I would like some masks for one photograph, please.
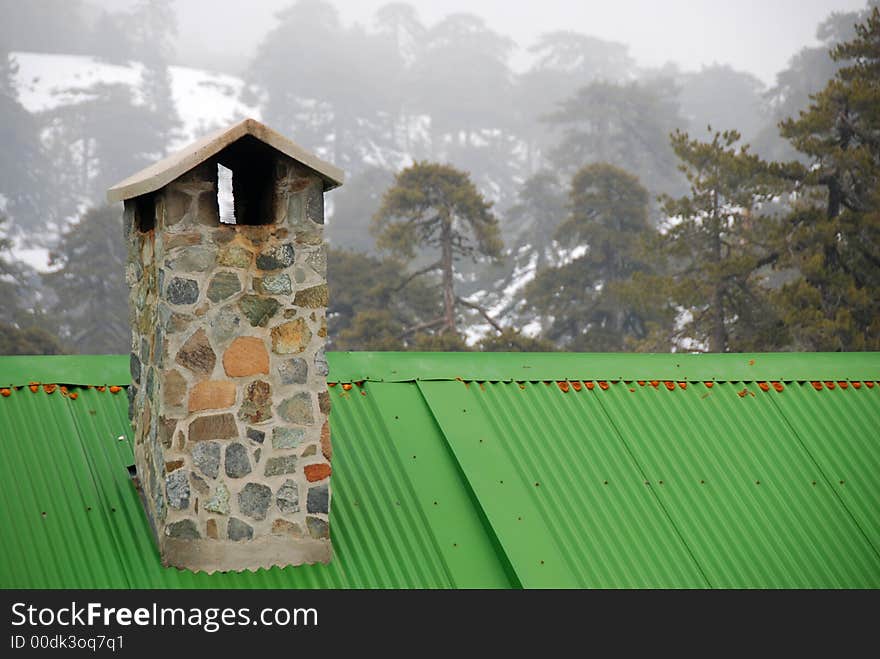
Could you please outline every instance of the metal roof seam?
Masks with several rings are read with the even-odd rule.
[[[697,559],[693,550],[689,545],[668,509],[660,498],[657,492],[652,489],[651,493],[656,500],[659,506],[668,519],[671,525],[694,564],[705,581],[708,588],[713,588],[713,584],[704,568]],[[647,473],[624,438],[623,434],[602,402],[602,396],[594,391],[591,394],[596,396],[599,403],[599,406],[605,416],[607,421],[614,431],[617,438],[624,447],[631,460],[647,483],[651,482]]]
[[[776,401],[771,398],[772,403],[803,450],[809,457],[816,467],[829,488],[852,520],[854,524],[861,534],[880,560],[880,548],[874,543],[866,532],[853,512],[833,484],[820,463],[809,449],[788,417],[780,407]]]
[[[468,495],[482,523],[487,534],[499,553],[504,568],[516,588],[524,589],[523,583],[503,545],[499,536],[477,494],[463,466],[439,420],[435,411],[421,386],[416,382],[419,393],[431,415],[432,421],[436,426],[446,449],[451,457],[463,482],[467,489]]]

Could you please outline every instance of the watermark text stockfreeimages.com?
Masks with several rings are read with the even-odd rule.
[[[125,607],[108,607],[98,602],[79,603],[75,602],[62,606],[37,607],[26,602],[16,602],[11,606],[12,626],[105,628],[138,626],[143,627],[164,627],[199,628],[206,632],[213,633],[223,628],[252,626],[318,627],[318,611],[314,608],[296,608],[270,607],[254,610],[248,607],[235,608],[207,607],[165,607],[154,603],[150,606],[133,608]]]

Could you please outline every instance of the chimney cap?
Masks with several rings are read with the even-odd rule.
[[[255,119],[247,118],[229,127],[210,133],[179,151],[149,166],[111,187],[107,192],[107,199],[110,203],[121,201],[156,191],[218,153],[234,142],[247,135],[251,136],[312,169],[323,178],[325,191],[342,185],[344,178],[342,170],[310,153],[289,139]]]

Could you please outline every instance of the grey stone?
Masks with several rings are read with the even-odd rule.
[[[262,453],[262,449],[261,448],[257,448],[254,452],[254,465],[258,465],[260,461]]]
[[[226,245],[234,239],[236,234],[234,227],[221,225],[212,232],[212,240],[218,245]]]
[[[215,265],[217,254],[215,248],[208,246],[192,246],[181,249],[179,255],[172,259],[166,260],[167,266],[173,270],[183,272],[202,272],[206,271]]]
[[[154,331],[154,348],[153,352],[156,357],[156,360],[161,364],[164,360],[164,333],[161,328],[161,325],[157,324]]]
[[[305,217],[305,196],[303,191],[289,194],[288,203],[288,223],[292,226],[296,227],[301,225]]]
[[[219,475],[220,457],[221,451],[219,442],[214,441],[203,441],[196,444],[192,450],[192,456],[194,465],[206,476],[210,478],[215,478]]]
[[[328,513],[329,509],[329,489],[327,484],[323,484],[309,489],[307,496],[307,512],[312,513]]]
[[[281,512],[286,513],[295,513],[299,511],[299,505],[298,488],[296,482],[288,478],[276,493],[276,503]]]
[[[219,302],[232,296],[241,291],[241,284],[238,277],[235,273],[223,271],[216,274],[210,282],[207,292],[207,297],[213,302]]]
[[[138,390],[137,386],[133,384],[127,388],[128,404],[128,416],[130,421],[133,421],[134,417],[135,409],[135,400]]]
[[[318,539],[329,538],[329,526],[326,520],[315,517],[306,517],[306,524],[310,535],[314,538]]]
[[[264,476],[272,476],[295,473],[297,465],[297,461],[296,456],[281,456],[267,459]]]
[[[227,533],[228,539],[236,541],[247,540],[251,540],[253,537],[253,528],[243,521],[236,518],[230,518],[227,527]]]
[[[240,335],[241,318],[234,306],[230,305],[221,308],[217,313],[211,326],[212,338],[218,343],[224,343],[233,337]]]
[[[285,420],[291,423],[303,425],[308,425],[314,422],[313,408],[311,396],[308,392],[301,392],[281,402],[278,408],[279,415]]]
[[[304,438],[305,434],[305,430],[301,428],[273,427],[272,442],[273,448],[278,449],[286,449],[295,448],[300,445]]]
[[[326,245],[322,245],[308,254],[305,261],[311,266],[314,271],[322,277],[326,277],[327,269],[327,249]]]
[[[206,481],[195,473],[190,472],[189,476],[192,487],[199,493],[203,495],[209,495],[210,489]]]
[[[271,406],[271,388],[268,382],[260,381],[254,381],[247,386],[241,406],[239,409],[238,418],[243,421],[251,423],[259,423],[267,420],[272,417]]]
[[[130,370],[132,381],[136,384],[140,384],[141,372],[141,363],[137,356],[132,352],[130,355]]]
[[[190,496],[190,489],[186,470],[179,469],[166,476],[165,480],[167,504],[171,507],[180,510],[188,508]]]
[[[282,384],[306,384],[308,376],[308,366],[306,361],[301,358],[293,358],[281,362],[278,368],[278,374]]]
[[[192,198],[186,193],[169,187],[165,192],[164,196],[165,204],[165,226],[173,226],[183,219],[189,212],[192,202]]]
[[[193,319],[193,317],[187,314],[170,313],[163,325],[165,327],[165,331],[169,334],[180,332],[188,328]],[[163,304],[163,308],[166,308]]]
[[[244,315],[253,327],[265,327],[269,321],[280,308],[280,303],[273,298],[269,298],[252,295],[244,295],[239,302],[239,307]]]
[[[210,512],[224,515],[228,515],[230,511],[229,501],[230,495],[229,491],[225,484],[221,481],[217,486],[212,497],[205,502],[204,508]]]
[[[155,387],[155,369],[152,367],[150,367],[147,372],[146,385],[145,387],[146,395],[148,398],[152,399],[154,393]]]
[[[324,203],[322,186],[313,184],[308,191],[307,214],[308,219],[318,224],[324,224]]]
[[[289,243],[277,245],[269,249],[265,252],[257,256],[256,266],[261,270],[275,270],[287,267],[293,264],[294,260],[294,249],[293,245]]]
[[[247,438],[257,443],[262,444],[265,438],[265,432],[257,429],[248,427],[246,433]]]
[[[316,352],[314,360],[315,370],[315,374],[321,377],[326,377],[329,373],[329,368],[324,349],[322,348]]]
[[[246,447],[242,444],[236,442],[231,444],[226,448],[225,463],[225,471],[227,476],[231,478],[240,478],[247,475],[251,472],[251,468]]]
[[[284,273],[277,273],[275,274],[267,274],[262,278],[258,278],[254,280],[255,288],[258,292],[270,295],[290,295],[292,292],[292,285],[289,276]]]
[[[199,292],[198,283],[194,280],[175,277],[170,282],[166,290],[166,298],[171,304],[180,305],[186,305],[195,303],[198,299]]]
[[[294,278],[296,283],[300,284],[306,281],[308,274],[306,270],[301,267],[297,267],[294,271]]]
[[[197,539],[201,537],[197,527],[195,521],[191,519],[184,519],[179,521],[168,524],[165,528],[166,535],[170,537],[185,539]]]
[[[247,483],[241,491],[238,496],[239,509],[242,514],[256,520],[264,520],[272,499],[272,491],[268,486],[256,483]]]

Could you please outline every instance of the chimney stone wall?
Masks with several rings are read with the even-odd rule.
[[[129,284],[132,333],[130,415],[135,431],[135,457],[140,491],[165,565],[210,572],[329,561],[330,553],[329,527],[331,454],[328,419],[330,403],[326,382],[327,249],[323,237],[323,181],[313,170],[273,150],[266,150],[274,162],[267,215],[265,225],[221,225],[217,200],[217,160],[213,157],[153,193],[126,200],[124,214],[129,253],[126,277]]]

